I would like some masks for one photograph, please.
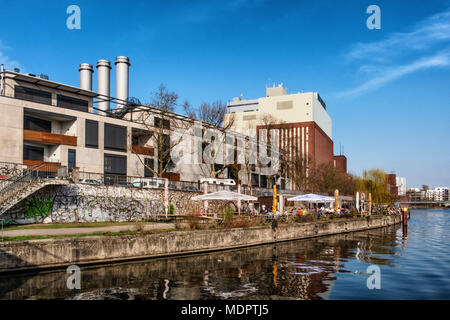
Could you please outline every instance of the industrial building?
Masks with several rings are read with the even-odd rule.
[[[80,82],[79,87],[51,81],[46,76],[20,73],[20,71],[1,70],[0,109],[3,115],[0,119],[0,143],[3,151],[0,155],[0,162],[22,165],[26,168],[41,165],[60,167],[75,168],[89,178],[98,174],[100,178],[114,177],[115,181],[132,177],[153,177],[155,173],[148,169],[158,167],[158,154],[168,150],[160,150],[150,138],[159,127],[164,127],[164,133],[169,145],[175,121],[192,125],[193,119],[174,113],[166,113],[164,119],[159,109],[133,102],[129,95],[129,76],[130,60],[126,57],[120,56],[115,60],[116,82],[116,95],[112,96],[110,90],[110,74],[112,67],[108,60],[98,60],[96,67],[97,71],[97,93],[92,90],[94,67],[88,63],[83,63],[79,66]],[[201,163],[170,165],[163,177],[173,181],[197,182],[200,178],[209,177],[208,164]],[[271,186],[267,183],[267,177],[255,167],[252,174],[253,186],[266,188]],[[237,175],[227,168],[219,177],[240,180],[244,184],[250,183],[244,169]],[[136,120],[145,110],[149,116],[145,118],[145,124]],[[278,181],[284,189],[284,177],[278,177]]]
[[[227,104],[227,114],[224,121],[233,119],[232,129],[250,136],[257,136],[260,129],[272,130],[279,129],[280,149],[284,151],[286,156],[297,161],[305,161],[307,169],[321,164],[332,164],[338,171],[347,172],[347,158],[343,155],[333,156],[332,121],[327,111],[325,103],[317,92],[307,92],[288,94],[285,88],[281,85],[266,88],[266,96],[257,99],[245,100],[240,97],[236,97]]]

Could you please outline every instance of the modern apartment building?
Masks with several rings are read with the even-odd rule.
[[[449,199],[449,193],[450,189],[447,187],[436,187],[434,190],[434,192],[433,197],[434,201],[448,201]]]
[[[7,70],[2,73],[2,91],[0,97],[0,109],[3,115],[0,119],[0,143],[3,151],[0,155],[0,161],[27,165],[50,164],[57,166],[78,167],[81,171],[106,174],[144,176],[149,174],[137,158],[137,153],[152,159],[155,152],[153,147],[142,144],[134,144],[143,126],[128,120],[111,116],[110,102],[122,103],[128,99],[128,74],[121,73],[123,68],[129,68],[128,58],[118,57],[116,61],[117,69],[117,92],[124,92],[119,99],[111,99],[109,92],[109,78],[110,62],[101,59],[98,64],[98,93],[92,92],[92,80],[93,66],[84,63],[80,67],[80,88],[51,81],[32,74],[24,74]],[[94,99],[99,102],[97,108],[94,107]]]
[[[266,97],[250,100],[243,100],[239,97],[228,103],[227,114],[224,121],[232,124],[233,130],[252,136],[256,135],[258,129],[278,129],[280,136],[280,149],[284,150],[289,156],[305,160],[308,166],[328,163],[333,164],[341,171],[347,171],[347,160],[345,156],[333,156],[332,121],[326,109],[326,104],[317,92],[289,94],[282,85],[266,88]]]

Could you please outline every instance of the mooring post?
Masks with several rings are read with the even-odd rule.
[[[402,207],[403,219],[403,223],[406,227],[408,223],[408,208],[404,207],[403,209]]]

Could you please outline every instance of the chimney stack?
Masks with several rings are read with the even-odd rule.
[[[98,60],[97,65],[98,73],[97,78],[98,82],[97,87],[97,91],[99,95],[98,100],[99,98],[98,107],[99,110],[109,112],[110,110],[110,74],[111,66],[109,61],[105,60]],[[105,114],[104,112],[100,112],[100,114]]]
[[[93,66],[87,63],[82,63],[79,68],[80,76],[80,88],[86,90],[92,91],[92,76],[94,71]]]
[[[122,56],[118,56],[115,61],[116,69],[116,95],[117,101],[116,108],[124,107],[128,100],[129,88],[129,70],[130,62],[128,57]]]

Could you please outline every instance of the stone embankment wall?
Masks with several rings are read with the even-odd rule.
[[[401,216],[382,216],[376,217],[320,222],[286,225],[281,225],[275,229],[268,227],[259,227],[213,230],[193,231],[182,231],[150,234],[62,239],[55,239],[0,243],[0,272],[34,269],[60,267],[75,264],[87,264],[127,260],[219,250],[285,241],[363,230],[388,226],[401,222]]]
[[[152,219],[157,215],[164,214],[164,190],[113,186],[99,186],[83,184],[72,184],[65,186],[48,186],[37,192],[26,200],[51,198],[52,204],[52,211],[43,219],[27,219],[23,214],[23,208],[28,203],[22,202],[3,215],[1,219],[10,219],[22,223],[41,223],[97,222],[110,221],[123,222],[141,220],[147,221]],[[191,201],[190,198],[201,193],[187,191],[169,190],[169,203],[175,204],[176,214],[183,215],[194,213],[204,205],[202,201]],[[230,202],[224,202],[210,201],[209,208],[221,212],[223,206],[234,204]]]

